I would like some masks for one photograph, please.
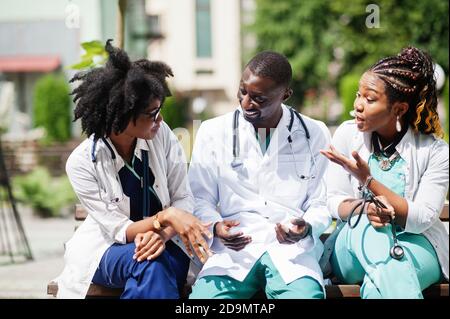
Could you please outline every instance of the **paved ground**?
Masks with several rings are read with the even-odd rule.
[[[64,250],[63,245],[70,237],[73,233],[75,224],[73,217],[44,219],[33,216],[29,210],[25,209],[20,209],[20,213],[27,237],[30,244],[34,259],[33,261],[19,262],[14,264],[8,263],[0,263],[0,299],[5,298],[49,298],[46,293],[46,289],[47,283],[61,272],[63,267],[63,256]],[[2,261],[9,260],[2,257]]]

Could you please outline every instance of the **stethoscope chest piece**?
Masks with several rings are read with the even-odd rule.
[[[390,256],[393,258],[398,260],[403,258],[404,254],[404,250],[400,245],[396,244],[394,244],[394,245],[390,250]]]

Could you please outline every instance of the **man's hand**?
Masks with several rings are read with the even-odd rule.
[[[136,247],[134,252],[133,259],[137,259],[138,262],[145,260],[152,260],[157,258],[164,251],[165,247],[165,243],[166,241],[163,236],[153,231],[149,231],[145,233],[138,233],[135,238],[134,242]]]
[[[244,236],[243,232],[231,233],[230,230],[231,228],[239,225],[239,222],[235,220],[227,220],[220,222],[216,223],[214,227],[215,232],[215,236],[219,238],[225,246],[233,250],[238,251],[242,249],[251,242],[252,238],[249,236]]]
[[[303,218],[299,217],[291,220],[291,223],[294,225],[290,228],[284,226],[279,223],[277,223],[275,228],[277,240],[282,244],[290,244],[297,243],[301,239],[303,239],[309,232],[311,227]]]

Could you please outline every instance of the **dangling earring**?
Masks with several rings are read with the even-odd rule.
[[[399,116],[397,116],[396,127],[397,132],[401,132],[402,129],[401,124],[399,120]]]

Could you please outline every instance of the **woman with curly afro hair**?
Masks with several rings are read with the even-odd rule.
[[[82,129],[89,137],[74,150],[67,161],[66,170],[71,183],[88,216],[66,245],[64,271],[58,278],[58,298],[84,298],[91,283],[113,288],[123,288],[122,298],[178,298],[186,280],[190,260],[204,262],[210,253],[205,237],[212,237],[207,225],[192,215],[194,203],[187,179],[185,156],[176,137],[162,119],[160,112],[166,97],[170,95],[166,80],[167,76],[173,76],[171,69],[163,62],[153,62],[143,59],[131,62],[126,52],[112,46],[109,39],[105,47],[110,56],[106,65],[76,74],[71,81],[80,81],[79,85],[72,92],[76,104],[75,120],[81,119]]]
[[[428,54],[414,47],[404,48],[398,55],[380,60],[362,75],[354,104],[355,120],[343,123],[336,131],[333,137],[333,146],[321,152],[332,162],[328,172],[328,207],[332,215],[340,221],[344,221],[330,237],[325,246],[330,247],[332,271],[337,278],[346,283],[361,283],[361,298],[423,298],[422,290],[449,276],[449,244],[447,231],[439,216],[443,207],[449,184],[449,145],[441,139],[443,134],[437,110],[436,84],[432,59]]]

